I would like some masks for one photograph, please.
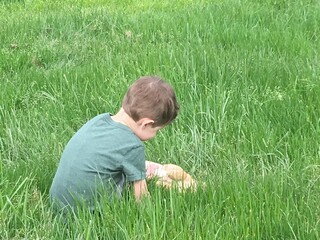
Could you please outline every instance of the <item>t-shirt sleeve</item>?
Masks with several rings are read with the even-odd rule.
[[[125,175],[126,175],[127,181],[131,182],[141,180],[146,178],[145,157],[144,147],[143,146],[139,146],[139,147],[131,149],[131,150],[127,152],[126,160],[122,163],[123,170]]]

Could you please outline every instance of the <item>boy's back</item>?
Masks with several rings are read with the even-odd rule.
[[[74,199],[85,202],[93,210],[96,197],[100,197],[101,194],[111,197],[118,187],[122,188],[125,174],[126,180],[131,182],[145,178],[145,161],[144,148],[142,143],[136,135],[127,126],[113,121],[109,114],[101,114],[92,119],[83,126],[72,138],[67,145],[62,155],[59,166],[51,187],[50,192],[51,200],[56,201],[60,209],[67,206],[75,207]]]

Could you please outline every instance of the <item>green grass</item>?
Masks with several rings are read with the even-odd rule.
[[[320,2],[315,0],[294,1],[280,0],[152,1],[131,1],[93,0],[71,1],[0,1],[0,4],[0,203],[0,237],[4,239],[116,239],[320,239],[320,184],[319,180],[320,168],[320,58]],[[182,194],[157,188],[150,183],[151,198],[139,207],[130,199],[103,206],[103,215],[99,218],[84,212],[64,224],[51,213],[48,192],[63,148],[75,131],[90,118],[102,112],[117,112],[128,85],[140,75],[159,74],[175,87],[182,110],[176,122],[146,144],[148,159],[179,164],[197,178],[207,182],[207,190]]]

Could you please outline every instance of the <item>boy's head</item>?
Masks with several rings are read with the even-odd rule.
[[[149,118],[155,121],[151,127],[155,127],[164,126],[170,124],[176,117],[178,113],[179,108],[173,88],[166,82],[159,77],[151,76],[145,76],[140,78],[131,85],[123,99],[122,103],[122,107],[127,114],[136,122],[143,118]]]

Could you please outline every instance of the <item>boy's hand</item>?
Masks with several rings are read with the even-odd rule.
[[[140,202],[143,197],[148,196],[149,196],[149,193],[147,188],[147,184],[145,180],[138,180],[140,181],[135,181],[133,185],[134,185],[134,192],[135,198],[137,202]]]
[[[154,177],[158,174],[157,170],[158,170],[163,166],[160,164],[155,162],[147,161],[146,162],[146,178],[149,179],[153,178]]]

